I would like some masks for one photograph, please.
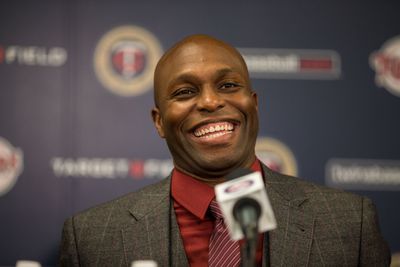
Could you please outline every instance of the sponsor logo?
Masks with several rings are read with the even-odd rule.
[[[297,176],[297,164],[294,156],[290,149],[286,145],[279,141],[275,139],[267,137],[258,138],[256,144],[256,154],[259,159],[271,169],[278,172],[289,175]]]
[[[328,50],[324,50],[276,49],[252,48],[238,48],[247,64],[250,75],[253,78],[266,79],[272,78],[291,79],[338,79],[341,74],[341,60],[339,55],[336,51]]]
[[[370,57],[370,65],[376,72],[375,83],[376,81],[377,86],[383,87],[393,94],[400,97],[400,36],[391,39],[383,44],[382,48],[378,51],[373,52]]]
[[[23,168],[23,156],[22,152],[19,148],[15,148],[5,139],[0,137],[0,197],[10,191],[16,182],[18,177],[21,173]]]
[[[0,63],[10,64],[14,64],[32,66],[38,66],[59,67],[65,64],[67,60],[67,52],[65,48],[59,47],[52,47],[28,46],[11,45],[11,46],[0,46]]]
[[[228,187],[224,190],[227,193],[233,193],[241,191],[250,187],[253,185],[254,181],[250,180],[245,180],[236,183]]]
[[[152,88],[153,76],[154,70],[158,60],[161,56],[162,50],[160,43],[154,35],[145,29],[137,26],[120,26],[106,33],[100,40],[95,50],[94,59],[94,66],[97,77],[104,87],[116,94],[123,96],[136,96],[144,93]]]
[[[327,185],[346,189],[363,190],[400,190],[400,161],[384,160],[353,159],[330,159],[327,163],[325,173],[326,171],[325,180]]]
[[[54,174],[57,177],[65,177],[101,179],[131,179],[135,180],[150,179],[161,179],[167,177],[170,173],[173,167],[173,161],[169,159],[161,159],[131,160],[123,158],[67,158],[57,157],[50,160],[50,164]]]

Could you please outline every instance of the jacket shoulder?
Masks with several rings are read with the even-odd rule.
[[[312,200],[317,200],[319,201],[324,200],[329,201],[342,199],[348,201],[357,202],[361,201],[363,197],[357,195],[340,189],[328,187],[326,186],[317,184],[313,182],[308,181],[302,178],[290,176],[273,171],[267,167],[263,165],[264,174],[266,178],[266,183],[270,185],[272,189],[276,191],[284,198],[288,200],[293,199],[306,198]]]
[[[154,184],[149,185],[142,188],[137,191],[129,193],[118,198],[112,200],[87,209],[83,211],[79,212],[73,216],[74,223],[77,225],[87,222],[89,219],[91,223],[97,223],[102,224],[109,219],[110,214],[123,213],[129,213],[129,210],[134,210],[138,207],[142,207],[149,206],[148,201],[149,197],[161,200],[164,196],[169,196],[169,192],[168,190],[170,183],[170,179],[169,177]]]

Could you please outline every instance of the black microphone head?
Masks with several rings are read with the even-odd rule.
[[[252,198],[246,197],[238,200],[235,204],[233,208],[233,214],[236,220],[241,220],[243,219],[239,217],[244,215],[242,213],[244,209],[246,209],[250,212],[254,212],[255,219],[258,220],[261,214],[261,207],[259,203],[259,202]]]
[[[245,168],[240,168],[236,169],[227,175],[226,180],[228,181],[233,180],[237,178],[245,176],[252,173],[253,172],[249,169]]]

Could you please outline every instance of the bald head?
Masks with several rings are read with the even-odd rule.
[[[215,51],[216,54],[219,51],[224,51],[226,55],[228,55],[238,62],[245,71],[246,78],[250,85],[247,67],[245,62],[242,56],[235,48],[228,44],[211,36],[198,34],[200,35],[191,35],[186,37],[167,50],[161,58],[158,63],[155,70],[154,77],[154,101],[156,106],[158,107],[160,102],[160,92],[165,85],[165,79],[163,79],[165,70],[169,68],[174,62],[176,58],[183,59],[191,52],[197,49],[202,49],[205,51]],[[200,56],[197,60],[203,60]]]

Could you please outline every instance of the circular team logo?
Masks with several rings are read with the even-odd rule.
[[[256,154],[259,159],[271,169],[277,172],[283,173],[288,175],[297,176],[297,164],[294,156],[290,149],[286,145],[281,142],[277,140],[272,138],[265,137],[263,138],[258,138],[256,144]]]
[[[14,185],[18,177],[22,171],[23,165],[23,159],[22,152],[19,148],[14,148],[8,141],[0,137],[0,196],[6,194]]]
[[[370,57],[370,62],[371,66],[376,72],[376,84],[385,88],[393,94],[400,97],[400,37],[396,37],[386,42],[379,51],[372,53]]]
[[[120,26],[110,31],[103,36],[96,47],[94,58],[94,64],[96,75],[105,88],[116,94],[124,96],[137,96],[151,89],[153,80],[153,73],[158,60],[162,54],[162,49],[160,44],[156,37],[151,33],[143,28],[135,26]]]

